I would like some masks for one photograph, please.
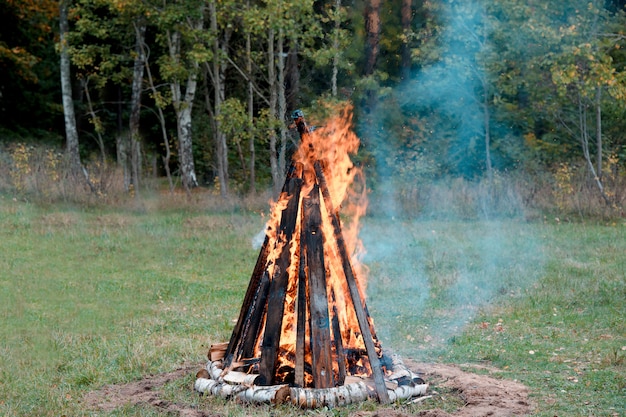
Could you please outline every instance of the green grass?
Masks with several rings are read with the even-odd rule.
[[[502,222],[381,224],[366,225],[364,236],[376,236],[371,258],[370,306],[384,344],[392,346],[406,355],[423,360],[465,364],[487,364],[499,369],[498,377],[518,380],[529,387],[537,407],[533,416],[622,416],[626,411],[626,223],[603,225],[573,224],[529,224],[510,221]],[[403,230],[402,239],[394,235],[384,230]]]
[[[135,380],[145,375],[171,371],[182,364],[203,363],[209,344],[228,340],[258,253],[249,242],[264,226],[261,215],[239,210],[85,210],[58,207],[44,208],[2,197],[0,208],[0,416],[153,416],[166,414],[150,407],[128,406],[110,412],[87,410],[82,402],[83,395],[104,385]],[[626,224],[575,224],[503,222],[403,222],[368,218],[362,232],[368,254],[364,258],[369,267],[368,305],[383,345],[417,360],[464,364],[487,364],[498,369],[497,377],[519,380],[530,388],[536,416],[623,416],[626,408]],[[190,390],[193,376],[166,385],[166,399],[201,407],[222,415],[246,415],[299,414],[291,408],[256,407],[251,409],[210,397],[199,398]],[[460,405],[453,395],[416,406],[395,406],[409,412],[435,407],[451,410]],[[368,402],[345,409],[310,412],[317,415],[344,415],[357,410],[375,410],[378,405]]]

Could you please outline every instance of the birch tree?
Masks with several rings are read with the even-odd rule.
[[[162,76],[169,81],[172,103],[176,116],[179,168],[182,185],[187,192],[198,185],[193,152],[192,119],[193,105],[196,94],[200,65],[208,60],[210,54],[206,48],[203,32],[205,7],[203,2],[190,2],[183,4],[173,2],[165,3],[163,8],[158,10],[159,16],[159,25],[166,43],[168,55],[160,60],[160,68]]]
[[[229,44],[233,29],[231,24],[218,24],[231,21],[233,14],[233,4],[228,2],[220,2],[220,8],[218,9],[216,0],[209,1],[210,29],[212,40],[212,64],[207,66],[213,89],[213,103],[208,101],[210,95],[206,94],[207,110],[212,116],[213,126],[213,135],[215,144],[217,169],[221,196],[226,197],[229,192],[229,170],[227,137],[222,127],[222,120],[221,116],[222,106],[226,99],[226,78],[225,74],[228,66]]]
[[[131,104],[129,123],[130,142],[131,176],[132,183],[134,187],[135,195],[139,197],[139,190],[141,174],[141,141],[139,129],[140,125],[141,95],[142,95],[144,74],[145,62],[144,46],[146,29],[146,23],[140,16],[133,21],[133,25],[135,36],[135,42],[133,72],[132,81]]]
[[[66,151],[68,155],[71,171],[74,176],[80,175],[81,171],[81,163],[79,149],[79,142],[72,92],[70,66],[70,59],[67,35],[69,31],[68,14],[69,0],[63,0],[59,2],[60,9],[60,70],[62,93],[66,139]]]

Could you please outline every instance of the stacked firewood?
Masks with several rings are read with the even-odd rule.
[[[310,388],[292,387],[287,384],[282,384],[266,386],[256,385],[259,375],[223,369],[223,362],[219,352],[223,344],[212,346],[209,355],[209,360],[206,367],[197,373],[194,388],[199,393],[234,399],[244,402],[280,404],[289,402],[301,408],[333,407],[346,405],[371,399],[377,399],[378,396],[373,379],[353,376],[347,376],[343,385],[327,388]],[[395,355],[384,355],[392,371],[385,378],[386,391],[391,402],[425,395],[429,386],[416,374],[406,367],[400,358]]]

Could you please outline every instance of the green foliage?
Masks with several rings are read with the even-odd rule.
[[[266,145],[267,132],[284,122],[293,108],[308,108],[331,95],[336,73],[337,100],[349,100],[355,105],[355,122],[364,147],[358,161],[365,166],[375,188],[391,177],[418,184],[455,176],[478,182],[494,173],[521,169],[548,178],[563,164],[579,167],[586,157],[580,142],[586,143],[594,160],[597,114],[601,114],[602,162],[598,173],[612,173],[605,193],[617,195],[626,158],[626,142],[622,133],[626,127],[626,49],[624,31],[626,17],[618,2],[577,0],[573,2],[505,0],[411,2],[411,26],[403,28],[401,0],[382,2],[380,9],[381,28],[378,60],[373,74],[363,76],[366,37],[363,2],[311,1],[195,1],[77,0],[71,3],[69,44],[72,57],[76,106],[83,156],[98,148],[92,137],[101,137],[107,154],[114,155],[128,117],[137,28],[146,26],[145,49],[156,91],[142,94],[141,135],[146,152],[162,153],[164,139],[156,116],[157,108],[164,112],[166,134],[174,136],[176,115],[171,86],[178,83],[184,96],[184,81],[194,74],[199,82],[194,107],[194,125],[198,130],[195,154],[201,156],[198,177],[213,183],[216,113],[213,107],[214,64],[222,66],[227,103],[220,123],[230,138],[228,160],[237,166],[234,180],[245,190],[244,163],[249,149],[237,146],[254,139],[261,184],[269,180],[264,170],[271,158]],[[25,132],[37,140],[45,135],[58,143],[64,134],[57,76],[58,58],[54,51],[58,2],[18,0],[0,6],[6,24],[0,31],[1,106],[0,125],[4,141],[23,139]],[[288,112],[275,120],[265,120],[269,103],[268,58],[270,27],[283,41]],[[248,82],[252,84],[253,127],[235,104],[248,102]],[[408,68],[402,53],[408,47],[411,59]],[[252,67],[248,70],[248,33]],[[87,87],[91,103],[86,104]]]
[[[52,138],[57,140],[59,130],[62,126],[62,113],[56,103],[59,97],[60,85],[58,74],[58,60],[54,48],[54,30],[57,23],[58,2],[50,1],[15,0],[1,2],[0,7],[0,16],[3,22],[0,32],[0,129],[7,130],[1,135],[4,140],[16,135],[19,140],[27,136],[35,136],[41,140],[48,141]]]

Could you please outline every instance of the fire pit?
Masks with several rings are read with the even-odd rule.
[[[400,358],[383,352],[366,305],[363,284],[357,276],[358,266],[350,257],[357,239],[346,239],[337,210],[358,173],[349,156],[358,149],[359,140],[351,130],[351,111],[346,109],[323,128],[310,132],[301,111],[294,112],[294,122],[300,134],[301,142],[289,170],[279,199],[273,206],[265,237],[230,342],[211,345],[207,367],[198,373],[194,386],[195,391],[252,402],[291,403],[306,408],[343,405],[372,398],[382,403],[423,395],[428,388],[423,380],[404,366]],[[354,212],[353,221],[358,222],[359,212]]]

